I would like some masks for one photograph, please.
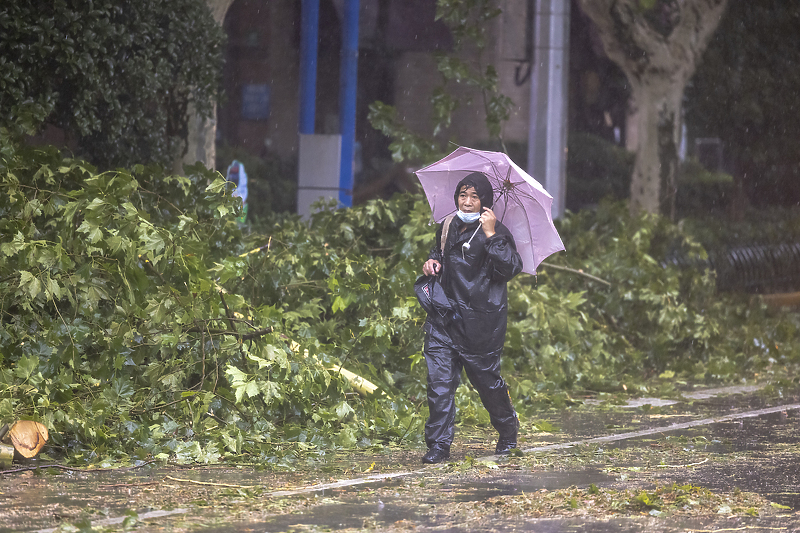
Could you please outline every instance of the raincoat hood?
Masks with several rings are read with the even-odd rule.
[[[454,201],[458,209],[458,197],[463,186],[474,188],[480,199],[481,203],[481,207],[485,207],[491,209],[493,205],[493,189],[487,177],[482,172],[474,172],[462,178],[456,187],[454,194]]]

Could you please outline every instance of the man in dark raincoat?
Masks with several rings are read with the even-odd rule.
[[[455,407],[455,392],[459,384],[462,367],[478,393],[494,427],[499,433],[496,454],[506,454],[517,445],[518,418],[512,405],[507,386],[500,374],[500,360],[505,338],[507,322],[507,282],[522,270],[522,261],[510,231],[494,216],[492,187],[485,175],[475,172],[462,179],[455,190],[455,201],[459,211],[450,224],[443,250],[441,244],[442,227],[438,229],[436,243],[423,267],[425,276],[437,275],[453,311],[444,317],[435,313],[429,314],[424,329],[426,333],[424,351],[428,370],[427,393],[430,414],[425,426],[425,437],[428,451],[422,459],[423,463],[438,463],[448,459],[454,435]]]

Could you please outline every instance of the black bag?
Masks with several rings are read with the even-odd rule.
[[[422,307],[426,312],[430,318],[436,320],[442,324],[446,324],[452,317],[454,313],[454,307],[438,280],[438,276],[429,276],[425,275],[418,278],[414,285],[414,291]]]
[[[443,288],[439,282],[438,276],[432,276],[424,275],[417,279],[414,285],[414,291],[422,307],[428,315],[429,319],[435,320],[442,325],[447,325],[452,319],[456,312],[454,306],[451,301],[445,293]],[[449,215],[443,221],[440,247],[443,257],[450,225],[455,215]]]

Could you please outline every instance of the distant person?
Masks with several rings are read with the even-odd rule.
[[[448,459],[455,431],[455,392],[459,385],[462,367],[478,393],[494,427],[499,433],[495,454],[506,454],[517,446],[518,418],[512,405],[507,385],[500,374],[500,359],[504,344],[507,324],[507,282],[522,271],[522,261],[510,231],[497,220],[493,211],[493,191],[487,177],[476,171],[465,177],[456,187],[454,198],[458,213],[438,229],[436,242],[422,268],[424,276],[435,276],[445,295],[437,297],[450,309],[448,313],[429,312],[424,328],[425,334],[424,353],[428,369],[427,390],[429,417],[425,426],[425,439],[429,450],[422,459],[423,464],[439,463]],[[442,231],[448,232],[442,246]]]
[[[242,212],[241,216],[237,218],[237,221],[242,224],[244,223],[246,219],[248,206],[247,201],[248,193],[247,180],[247,176],[244,165],[236,160],[235,159],[227,169],[226,179],[236,185],[236,188],[233,193],[233,196],[241,198],[243,203]]]

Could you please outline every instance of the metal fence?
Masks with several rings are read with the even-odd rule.
[[[665,262],[682,268],[711,269],[716,272],[716,285],[718,291],[729,292],[742,292],[754,294],[762,294],[796,292],[800,291],[800,243],[794,244],[760,245],[739,246],[716,252],[710,252],[708,261],[690,260],[680,254],[670,254]]]
[[[755,245],[732,248],[711,257],[709,266],[717,272],[717,288],[721,291],[757,293],[761,294],[800,291],[800,244],[781,244],[779,245]]]

